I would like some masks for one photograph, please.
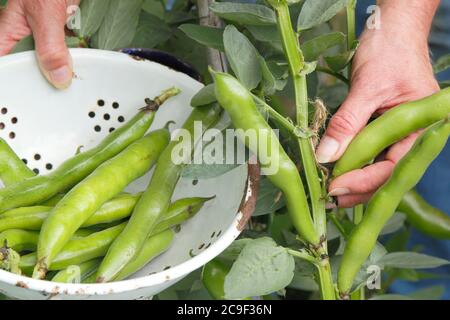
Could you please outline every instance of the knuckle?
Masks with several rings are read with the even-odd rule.
[[[67,53],[65,49],[54,45],[47,45],[39,51],[39,58],[42,66],[48,69],[52,70],[67,64],[68,62]]]
[[[330,122],[329,127],[329,134],[333,135],[333,134],[341,136],[342,135],[346,135],[353,134],[357,133],[357,126],[358,120],[354,114],[350,112],[342,110],[343,111],[336,113]]]

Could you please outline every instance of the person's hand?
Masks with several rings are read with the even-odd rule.
[[[440,89],[434,77],[430,61],[427,40],[429,29],[424,25],[421,30],[417,25],[416,17],[407,14],[398,20],[399,11],[394,14],[392,24],[389,20],[391,11],[387,10],[381,16],[382,20],[381,29],[377,30],[366,30],[361,38],[361,45],[354,59],[352,77],[351,89],[347,98],[337,113],[333,116],[317,150],[317,158],[320,163],[330,163],[339,159],[358,132],[364,128],[370,118],[402,103],[419,99],[432,94]],[[331,196],[337,197],[339,207],[350,207],[369,200],[373,193],[389,178],[396,163],[409,151],[419,133],[415,133],[392,146],[373,164],[358,170],[351,171],[335,179],[330,183],[329,190]]]
[[[62,89],[67,88],[71,83],[73,74],[72,69],[72,61],[69,52],[65,43],[65,27],[67,16],[67,8],[71,5],[79,4],[79,0],[9,0],[6,8],[0,12],[0,56],[8,54],[18,41],[27,36],[33,34],[35,40],[35,44],[38,62],[43,73],[50,83],[57,88]]]

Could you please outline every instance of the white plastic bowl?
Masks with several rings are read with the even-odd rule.
[[[52,88],[42,77],[36,64],[33,51],[0,58],[0,122],[5,125],[0,134],[22,158],[26,159],[30,168],[37,169],[44,174],[74,154],[77,148],[82,145],[87,149],[95,145],[113,128],[120,126],[119,116],[126,120],[134,115],[139,107],[143,107],[145,98],[152,98],[168,87],[175,86],[181,89],[182,93],[165,104],[158,112],[152,129],[161,128],[169,119],[177,122],[173,129],[180,127],[191,111],[189,104],[191,97],[204,85],[185,74],[151,61],[133,58],[123,53],[86,49],[72,49],[76,77],[70,89],[61,92]],[[214,179],[195,181],[183,178],[177,187],[173,200],[190,196],[216,196],[192,219],[183,225],[170,250],[160,256],[131,278],[125,281],[103,284],[62,284],[36,280],[0,270],[0,292],[12,298],[29,299],[147,299],[167,288],[202,266],[222,252],[239,234],[254,209],[258,184],[258,173],[254,166],[242,165],[222,176]],[[144,190],[148,183],[150,174],[131,184],[127,191],[135,192]]]

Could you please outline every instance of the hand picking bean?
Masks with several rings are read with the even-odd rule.
[[[152,101],[148,101],[148,105],[142,109],[135,117],[122,127],[109,134],[98,146],[88,151],[79,154],[65,162],[50,174],[43,176],[38,176],[30,178],[0,190],[0,212],[15,208],[35,205],[43,202],[60,193],[68,190],[89,175],[100,165],[118,154],[131,144],[142,137],[146,133],[153,121],[156,112],[163,102],[181,92],[177,89],[173,88],[164,92]]]
[[[391,109],[365,127],[353,140],[343,155],[334,166],[333,176],[339,176],[352,170],[358,169],[367,164],[371,161],[386,148],[396,142],[406,137],[410,134],[422,128],[425,128],[434,123],[444,118],[450,114],[450,88],[446,88],[435,94],[423,99],[406,103]]]
[[[12,249],[17,252],[20,252],[25,250],[32,251],[36,250],[37,243],[39,235],[39,232],[21,230],[19,229],[11,229],[0,233],[0,245],[2,245]]]
[[[413,189],[407,192],[403,197],[397,209],[405,214],[408,222],[415,228],[421,232],[432,237],[440,239],[450,239],[450,218],[447,214],[432,206],[426,201]]]
[[[172,161],[172,152],[179,145],[179,141],[173,140],[164,151],[158,161],[152,177],[149,186],[139,201],[134,210],[127,226],[118,238],[113,243],[101,265],[98,272],[98,282],[105,282],[110,281],[116,277],[119,273],[136,255],[140,251],[149,235],[152,233],[158,221],[167,210],[174,191],[181,174],[183,168],[183,164],[177,164]],[[193,149],[196,144],[194,132],[195,122],[200,122],[203,128],[203,132],[212,126],[219,120],[221,113],[221,108],[215,104],[195,109],[191,114],[182,127],[190,133],[191,145]],[[192,154],[185,154],[186,162],[190,160]]]
[[[135,273],[141,269],[145,266],[152,260],[164,252],[169,248],[172,243],[174,236],[174,232],[170,229],[150,237],[145,241],[144,245],[141,250],[131,262],[121,270],[121,272],[116,276],[114,280],[118,281],[122,280]]]
[[[67,243],[63,249],[56,257],[54,261],[50,266],[50,270],[60,270],[72,265],[79,264],[96,258],[103,257],[106,253],[110,245],[123,229],[128,222],[124,222],[119,225],[97,232],[87,235],[79,234],[83,237],[73,238]],[[190,218],[198,212],[201,208],[198,204],[198,198],[192,198],[192,206],[187,204],[184,206],[186,210],[179,212],[180,205],[175,202],[169,206],[166,218],[165,214],[162,219],[156,226],[150,236],[164,231],[182,223]],[[21,257],[20,266],[24,273],[30,274],[37,261],[36,257],[36,253],[31,253]],[[78,229],[76,234],[87,230],[83,229]],[[177,202],[187,202],[185,198]],[[180,213],[177,215],[173,213],[178,212]],[[204,198],[204,202],[209,198]],[[193,211],[191,208],[195,208]]]
[[[33,277],[43,279],[52,260],[70,239],[78,228],[88,219],[106,202],[124,190],[126,186],[149,171],[169,142],[170,136],[168,129],[164,128],[153,132],[132,144],[119,154],[98,167],[95,171],[68,193],[51,212],[42,227],[39,239],[37,252],[38,261]]]
[[[417,140],[413,147],[405,157],[398,162],[390,179],[377,191],[368,204],[366,211],[362,220],[351,233],[344,251],[341,264],[338,273],[338,288],[342,297],[346,297],[350,292],[354,279],[365,261],[373,249],[380,233],[385,224],[395,211],[405,193],[412,189],[419,181],[432,161],[438,156],[445,146],[450,134],[450,118],[438,122],[427,129]]]
[[[70,266],[65,269],[60,271],[52,278],[51,282],[66,283],[81,283],[85,279],[95,272],[102,259],[95,259],[83,263],[78,265],[74,265]]]
[[[27,166],[16,154],[6,142],[0,137],[0,178],[5,186],[8,186],[24,180],[25,179],[35,176],[35,173],[30,169]]]
[[[251,151],[257,155],[263,172],[267,167],[271,168],[278,167],[277,173],[267,175],[268,179],[284,193],[289,213],[294,225],[303,239],[313,245],[319,245],[320,241],[318,234],[315,231],[306,196],[302,181],[300,175],[296,166],[286,153],[281,145],[272,129],[258,111],[255,103],[250,92],[236,79],[230,75],[218,72],[213,74],[215,85],[216,96],[221,106],[228,112],[234,125],[237,129],[250,130],[254,130],[259,142],[252,144],[247,139],[243,139]]]

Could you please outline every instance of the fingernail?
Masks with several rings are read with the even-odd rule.
[[[52,84],[57,88],[60,89],[64,89],[70,86],[70,85],[72,81],[73,73],[71,69],[67,66],[64,66],[49,72],[49,79]]]
[[[328,163],[332,161],[333,157],[337,152],[339,148],[339,142],[334,139],[329,137],[324,137],[326,138],[323,138],[316,153],[318,163]]]
[[[350,190],[347,188],[336,188],[332,190],[331,190],[328,195],[333,197],[342,196],[350,194]]]

